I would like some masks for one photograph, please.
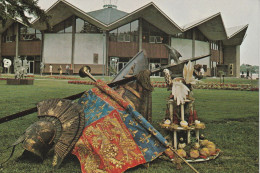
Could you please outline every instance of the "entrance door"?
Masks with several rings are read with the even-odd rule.
[[[29,61],[29,65],[28,72],[30,74],[34,74],[34,61]]]

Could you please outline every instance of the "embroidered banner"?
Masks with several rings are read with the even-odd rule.
[[[133,109],[134,108],[117,93],[103,82],[101,81],[96,82],[97,88],[88,91],[79,99],[79,103],[84,106],[85,118],[86,119],[85,128],[83,134],[75,146],[73,152],[78,158],[81,164],[82,172],[97,172],[101,170],[108,172],[122,172],[127,169],[143,163],[152,161],[165,151],[169,144],[165,139],[143,116]],[[131,144],[133,150],[125,151],[119,147],[125,144],[120,144],[117,139],[107,145],[112,147],[108,150],[109,154],[116,159],[108,160],[102,151],[100,142],[109,141],[104,139],[109,137],[116,136],[123,139],[123,136],[128,136],[127,139],[133,142],[128,141],[129,146]],[[103,136],[99,141],[93,132],[96,131],[101,136]],[[123,155],[119,153],[124,153],[127,159],[120,159]],[[131,158],[135,158],[135,162],[130,162]],[[101,125],[111,124],[106,128]],[[92,129],[92,133],[85,133],[89,131],[89,129]],[[123,161],[118,163],[117,159]],[[138,150],[133,148],[137,146]],[[138,155],[133,155],[134,152]],[[99,147],[95,148],[98,144]]]
[[[122,121],[120,117],[118,112],[115,110],[108,115],[96,121],[85,128],[82,135],[80,139],[75,146],[73,153],[78,157],[81,163],[81,169],[83,173],[96,172],[111,172],[116,173],[123,172],[127,169],[146,162],[144,157],[142,153],[133,139],[132,136]]]

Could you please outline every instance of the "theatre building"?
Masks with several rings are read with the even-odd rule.
[[[53,67],[54,73],[58,73],[58,69],[60,65],[65,69],[66,64],[70,66],[75,75],[83,65],[87,65],[91,67],[91,73],[98,75],[116,73],[137,53],[142,50],[145,50],[150,67],[167,65],[171,62],[169,58],[169,52],[165,45],[169,45],[179,51],[182,56],[181,60],[194,57],[211,54],[212,55],[195,63],[205,65],[207,70],[205,75],[212,76],[217,75],[218,71],[225,71],[227,76],[239,77],[240,68],[240,48],[247,29],[248,25],[229,28],[225,27],[220,13],[208,17],[184,26],[179,26],[152,2],[130,13],[118,10],[116,6],[111,4],[105,5],[102,9],[89,12],[85,12],[64,0],[59,0],[46,10],[46,14],[52,16],[49,22],[52,28],[47,28],[45,24],[36,19],[30,28],[18,21],[10,19],[5,27],[0,26],[1,42],[0,54],[2,58],[7,58],[12,60],[16,56],[26,57],[30,62],[30,73],[39,73],[40,66],[40,62],[45,63],[45,73],[48,74],[50,63]]]

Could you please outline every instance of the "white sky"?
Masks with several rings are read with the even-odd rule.
[[[180,26],[184,25],[197,20],[210,16],[219,12],[221,12],[222,17],[226,28],[236,26],[244,25],[249,24],[248,30],[247,30],[245,38],[240,48],[240,63],[243,64],[244,63],[254,65],[259,65],[260,45],[260,25],[259,21],[260,15],[260,0],[152,0],[158,7],[176,23]],[[97,10],[102,8],[105,3],[112,1],[112,3],[117,5],[118,9],[129,13],[152,1],[150,0],[90,0],[66,0],[76,6],[82,10],[86,12]],[[38,5],[45,9],[49,8],[53,4],[57,1],[55,0],[39,0]]]

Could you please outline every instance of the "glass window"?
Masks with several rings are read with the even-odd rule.
[[[84,24],[84,20],[80,19],[82,18],[77,18],[76,21],[76,33],[83,33],[84,29],[84,26],[83,28]]]
[[[72,33],[72,29],[73,19],[71,16],[70,18],[65,21],[64,22],[64,26],[65,24],[64,28],[65,28],[64,32],[67,33]]]
[[[130,42],[130,23],[125,25],[124,25],[118,28],[118,41],[121,42]]]
[[[110,31],[109,34],[109,40],[112,41],[117,41],[117,29]]]
[[[125,24],[127,25],[124,25],[118,28],[118,34],[123,34],[131,32],[130,31],[130,24]]]
[[[138,26],[139,28],[139,24],[138,20],[131,22],[131,26],[130,24],[131,28],[130,27],[131,32],[131,36],[130,41],[133,42],[138,42],[139,40],[138,41],[139,35],[139,30]]]
[[[168,36],[167,34],[160,30],[156,27],[149,23],[144,20],[143,21],[143,26],[142,30],[143,36],[143,42],[156,43],[164,43],[168,44],[169,41]]]
[[[36,30],[36,40],[41,40],[42,39],[42,35],[40,31],[41,30]]]
[[[28,27],[24,26],[20,26],[20,40],[35,40],[36,38],[36,36],[35,29]]]
[[[131,32],[138,32],[138,20],[131,22]]]
[[[81,19],[82,18],[77,18],[76,21],[76,32],[79,33],[101,33],[103,32],[102,29],[101,29],[98,27],[94,25],[93,25],[90,23]]]
[[[154,36],[150,36],[149,39],[149,43],[155,43],[157,41],[155,39],[157,38]]]
[[[162,43],[162,39],[163,40],[161,36],[156,36],[156,43]]]

